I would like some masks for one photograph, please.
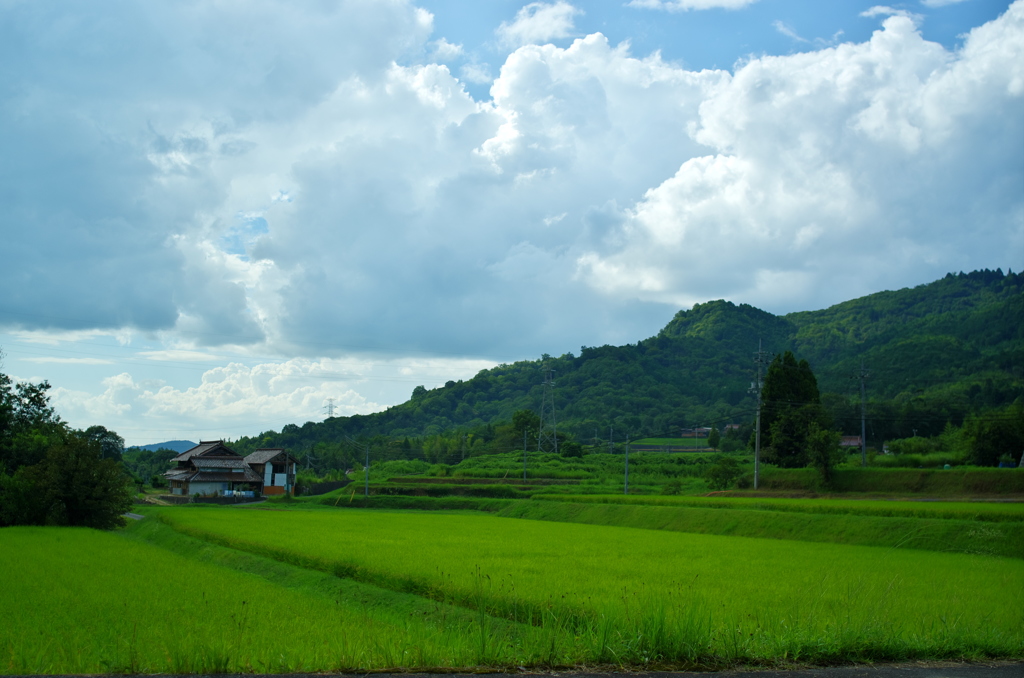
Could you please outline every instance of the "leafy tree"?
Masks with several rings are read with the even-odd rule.
[[[119,461],[124,439],[103,427],[93,427],[85,432],[75,431],[59,420],[49,402],[47,381],[40,384],[16,383],[8,376],[0,372],[0,526],[19,524],[45,524],[93,527],[107,529],[123,524],[122,514],[130,507],[133,495],[130,478]],[[104,445],[109,450],[109,458],[104,458]]]
[[[537,435],[540,425],[540,417],[530,409],[523,409],[515,411],[512,417],[513,434],[516,440],[521,440],[524,432],[532,433],[534,437]]]
[[[574,440],[560,440],[559,443],[558,450],[560,455],[567,458],[578,458],[583,456],[583,446]]]
[[[47,524],[111,529],[124,524],[123,514],[132,506],[133,495],[130,479],[116,460],[103,458],[99,443],[71,433],[62,441],[50,447],[43,462],[27,469],[26,475],[40,493],[45,507]]]
[[[114,431],[111,431],[102,426],[95,425],[88,428],[83,432],[83,437],[99,444],[102,457],[117,460],[121,460],[124,452],[124,439]]]
[[[25,474],[29,467],[23,467],[10,476],[0,469],[0,527],[15,525],[40,525],[45,523],[46,511],[44,499],[35,483]]]
[[[833,470],[842,453],[839,447],[841,436],[839,432],[823,428],[816,422],[811,422],[808,428],[806,439],[807,454],[811,465],[819,471],[823,483],[827,488],[833,480]]]
[[[721,440],[721,436],[717,426],[713,426],[708,436],[708,445],[712,450],[716,450],[719,445]]]
[[[969,442],[969,454],[972,463],[979,466],[996,466],[1001,456],[1009,453],[1014,460],[1019,459],[1024,452],[1024,402],[1019,401],[1008,407],[991,413],[985,416],[975,416],[965,422],[964,429]]]
[[[33,384],[24,382],[16,383],[6,374],[0,373],[0,472],[14,473],[17,468],[37,463],[44,457],[51,436],[59,431],[61,424],[59,418],[49,404],[48,391],[50,387],[48,382]],[[4,354],[0,350],[0,365]]]

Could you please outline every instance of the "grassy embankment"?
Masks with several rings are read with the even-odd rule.
[[[1024,654],[1024,587],[1019,560],[989,556],[657,532],[575,524],[509,520],[491,516],[349,511],[237,511],[212,509],[160,510],[157,515],[179,531],[227,546],[390,589],[452,603],[545,629],[551,644],[542,654],[523,654],[518,660],[527,665],[617,661],[630,664],[719,665],[740,661],[770,663],[785,659],[821,662],[889,659],[1018,656]]]

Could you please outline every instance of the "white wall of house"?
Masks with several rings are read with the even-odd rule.
[[[189,495],[201,494],[202,495],[215,495],[219,494],[221,490],[228,488],[228,483],[224,482],[191,482],[189,485]]]

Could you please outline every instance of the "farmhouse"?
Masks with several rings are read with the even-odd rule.
[[[264,496],[294,493],[296,461],[281,448],[267,448],[257,450],[244,458],[248,465],[262,480]]]
[[[295,460],[281,449],[259,450],[244,458],[225,445],[223,441],[205,441],[172,459],[176,466],[164,474],[168,480],[172,494],[188,496],[231,496],[236,495],[254,497],[266,494],[281,494],[294,492],[295,479]],[[250,462],[254,460],[255,468]]]

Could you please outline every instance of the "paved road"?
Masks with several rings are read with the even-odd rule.
[[[838,667],[813,669],[781,670],[724,671],[712,673],[678,672],[592,672],[584,671],[542,672],[521,671],[513,674],[487,673],[455,673],[433,674],[426,673],[322,674],[246,674],[244,678],[324,678],[329,675],[338,678],[432,678],[479,678],[484,675],[498,678],[517,676],[544,678],[1024,678],[1024,662],[948,663],[934,663],[927,663]],[[87,676],[67,676],[64,678],[101,678],[95,675]],[[54,676],[24,676],[20,678],[54,678]],[[180,678],[172,674],[163,674],[159,678]],[[211,678],[207,676],[180,676],[181,678]]]

